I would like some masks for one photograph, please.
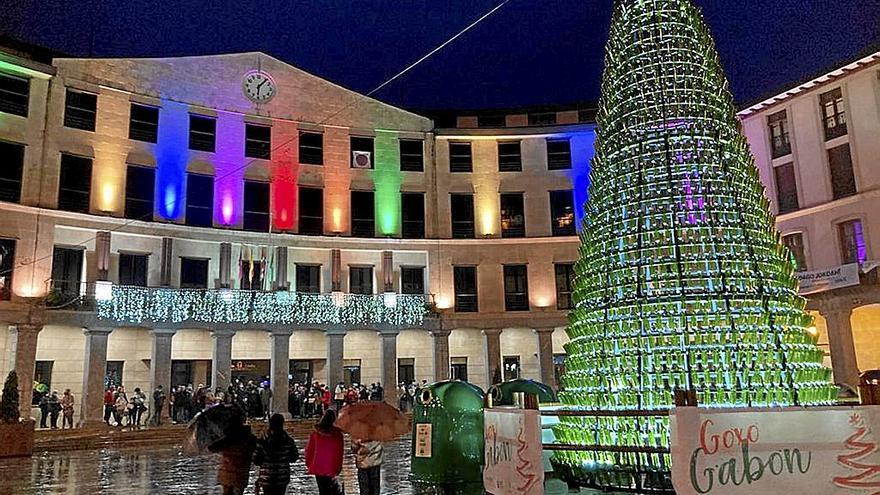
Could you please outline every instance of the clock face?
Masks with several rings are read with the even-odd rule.
[[[274,81],[269,74],[258,70],[254,70],[245,74],[242,85],[243,90],[246,96],[251,100],[257,103],[264,103],[269,101],[275,96],[277,89]]]

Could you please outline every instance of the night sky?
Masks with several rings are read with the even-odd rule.
[[[368,92],[498,4],[502,0],[177,0],[137,0],[115,1],[85,0],[1,0],[0,33],[77,56],[171,56],[253,51],[263,51],[305,70],[358,91]],[[611,0],[513,0],[495,14],[406,75],[375,95],[393,104],[413,108],[491,108],[591,102],[597,100],[604,44],[610,20]],[[745,104],[855,57],[880,39],[880,0],[695,0],[704,10],[738,101]]]

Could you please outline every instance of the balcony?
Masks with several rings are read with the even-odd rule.
[[[162,324],[228,324],[261,326],[278,325],[337,325],[368,326],[385,325],[415,327],[421,326],[432,311],[434,298],[430,295],[388,294],[348,294],[340,293],[322,294],[281,291],[259,291],[224,289],[184,289],[161,287],[118,286],[100,282],[95,284],[76,284],[79,290],[59,290],[57,284],[47,300],[47,309],[82,311],[94,311],[99,320],[134,325],[154,326]]]

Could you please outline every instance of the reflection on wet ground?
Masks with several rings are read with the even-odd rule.
[[[115,494],[220,494],[221,490],[216,483],[218,457],[213,455],[191,457],[181,453],[178,446],[165,448],[135,449],[112,449],[35,454],[33,458],[0,460],[0,495],[38,495],[61,494],[82,495]],[[410,495],[412,491],[408,479],[410,463],[409,455],[410,439],[402,439],[397,442],[386,443],[384,462],[382,468],[382,494]],[[287,494],[307,494],[318,493],[313,477],[305,475],[305,464],[300,460],[293,467],[293,478]],[[347,452],[342,475],[347,494],[357,493],[357,478],[352,456]],[[253,481],[255,476],[252,470],[251,483],[245,494],[253,494]],[[297,441],[301,454],[304,447],[303,442]]]

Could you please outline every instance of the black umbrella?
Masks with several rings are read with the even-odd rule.
[[[239,439],[244,428],[245,416],[242,410],[238,406],[222,404],[208,408],[196,415],[188,427],[187,434],[184,440],[184,451],[191,454],[222,451],[230,442]]]

